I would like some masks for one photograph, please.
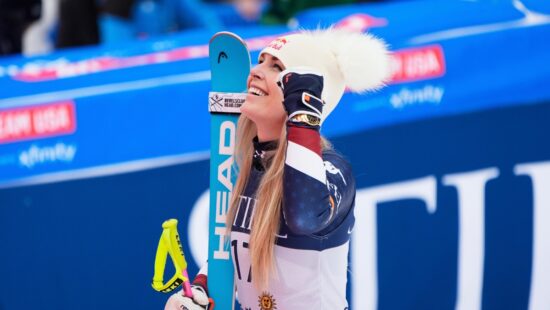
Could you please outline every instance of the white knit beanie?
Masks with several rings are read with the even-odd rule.
[[[390,75],[390,66],[389,53],[385,43],[369,34],[352,32],[332,28],[301,32],[277,38],[261,51],[260,55],[267,53],[279,59],[287,69],[299,67],[308,67],[324,75],[324,87],[321,97],[325,103],[323,110],[322,121],[324,121],[336,106],[341,98],[346,87],[355,92],[361,93],[378,89],[384,86]]]

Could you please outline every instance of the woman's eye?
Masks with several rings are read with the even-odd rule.
[[[282,71],[283,71],[281,66],[279,64],[275,64],[274,66],[277,70]]]

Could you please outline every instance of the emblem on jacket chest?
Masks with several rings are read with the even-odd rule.
[[[262,295],[259,296],[258,300],[260,309],[263,310],[275,310],[277,309],[276,305],[276,301],[273,297],[272,295],[267,292],[263,292]]]

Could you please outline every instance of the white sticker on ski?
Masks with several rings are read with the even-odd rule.
[[[209,92],[209,112],[214,113],[240,113],[240,108],[244,102],[247,95],[246,93],[236,93],[214,92]]]

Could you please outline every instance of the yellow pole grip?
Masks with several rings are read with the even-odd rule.
[[[158,245],[155,260],[154,274],[152,282],[152,286],[155,290],[163,292],[169,292],[176,288],[182,283],[189,282],[188,278],[184,276],[182,271],[187,269],[187,263],[184,257],[183,250],[177,228],[178,221],[175,219],[166,220],[162,225],[163,229]],[[167,283],[164,283],[164,277],[167,255],[170,255],[175,268],[175,273]]]
[[[164,242],[168,244],[168,250],[177,269],[179,268],[179,271],[185,270],[187,267],[187,263],[184,256],[183,251],[182,245],[180,239],[177,229],[178,220],[174,219],[169,219],[162,224],[163,229],[163,237]]]

